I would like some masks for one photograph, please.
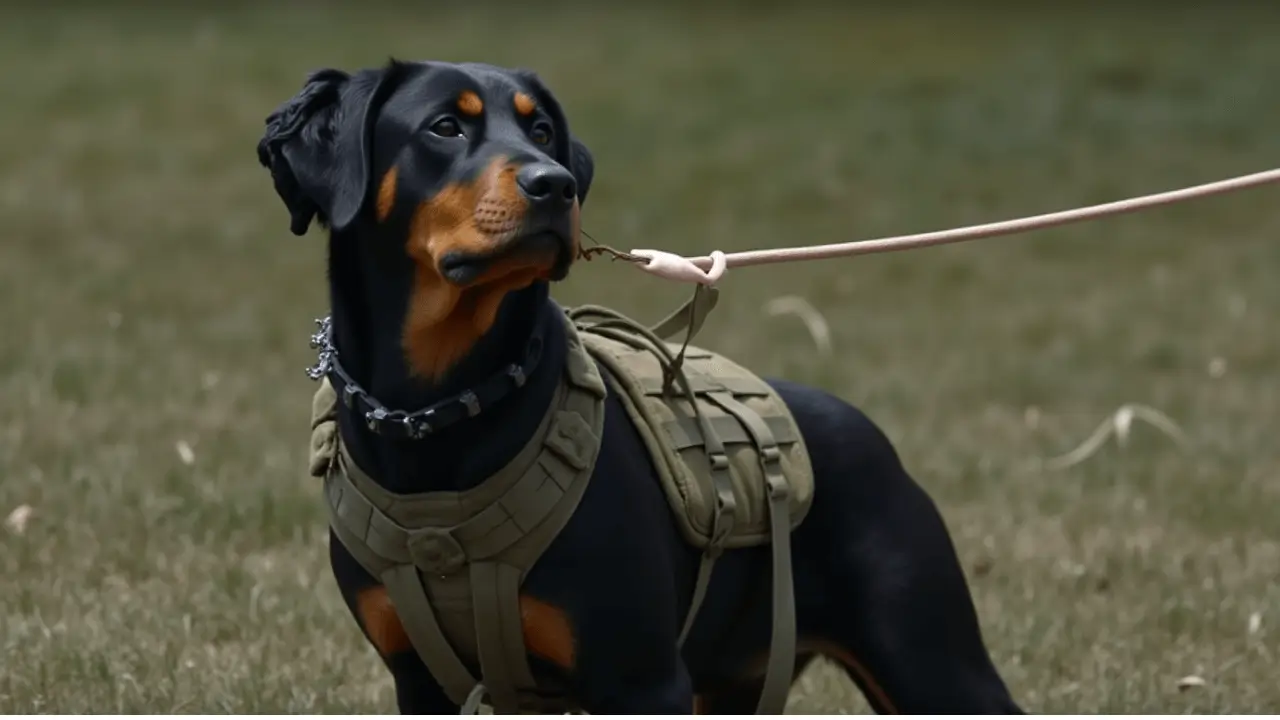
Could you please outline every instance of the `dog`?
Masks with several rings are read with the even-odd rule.
[[[387,407],[421,408],[484,381],[519,358],[535,329],[544,335],[541,358],[519,389],[479,414],[416,440],[392,439],[369,431],[360,414],[339,406],[337,427],[354,463],[389,492],[463,491],[491,475],[521,449],[545,414],[566,357],[563,310],[550,299],[549,285],[566,277],[580,251],[580,212],[595,174],[593,153],[571,132],[561,103],[533,72],[483,64],[391,61],[381,68],[318,71],[270,116],[257,152],[290,216],[292,233],[303,236],[314,220],[327,229],[332,340],[352,378]],[[700,554],[681,539],[640,436],[616,398],[607,398],[601,445],[591,480],[574,515],[527,575],[520,589],[523,628],[531,668],[562,683],[577,707],[588,713],[703,714],[752,713],[759,695],[770,636],[768,547],[728,550],[719,561],[696,622],[682,647],[676,638],[690,602]],[[825,656],[844,669],[878,713],[1021,713],[985,648],[973,602],[950,537],[930,496],[909,476],[888,437],[860,410],[821,389],[769,379],[793,414],[810,455],[815,485],[812,508],[791,537],[797,635],[796,674],[815,657]],[[399,712],[425,715],[459,712],[409,642],[386,591],[331,534],[332,574],[355,621],[393,676]]]

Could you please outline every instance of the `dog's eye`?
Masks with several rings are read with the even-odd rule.
[[[459,137],[463,135],[460,125],[454,118],[448,117],[444,117],[433,123],[429,128],[430,132],[438,136],[448,138]]]
[[[540,145],[548,145],[552,140],[552,130],[549,124],[544,122],[538,122],[532,129],[530,134],[534,142]]]

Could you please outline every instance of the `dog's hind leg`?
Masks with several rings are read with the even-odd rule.
[[[695,714],[714,715],[754,715],[763,689],[764,681],[763,676],[757,675],[719,687],[714,690],[700,693],[695,700]],[[793,675],[793,683],[807,668],[817,655],[811,653],[798,654]]]
[[[1021,713],[986,651],[967,583],[949,534],[932,500],[906,472],[889,440],[868,418],[845,402],[819,391],[783,384],[783,395],[795,413],[812,458],[816,482],[813,508],[795,535],[795,553],[812,561],[823,589],[820,614],[807,625],[820,631],[801,640],[839,663],[857,683],[875,710],[882,713]]]

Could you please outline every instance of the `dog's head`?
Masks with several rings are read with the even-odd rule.
[[[571,133],[559,102],[533,73],[479,64],[390,62],[385,68],[349,74],[332,68],[311,74],[301,91],[268,117],[266,133],[258,145],[259,160],[271,171],[277,191],[290,213],[292,233],[304,235],[313,219],[330,228],[332,241],[356,242],[355,253],[372,253],[404,265],[412,278],[406,302],[402,338],[411,371],[433,377],[452,366],[493,323],[505,295],[534,283],[564,279],[579,250],[579,213],[593,177],[592,155]]]

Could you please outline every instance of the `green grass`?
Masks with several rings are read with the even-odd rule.
[[[1280,10],[1236,7],[1045,11],[824,9],[791,3],[689,11],[625,9],[622,4],[435,7],[288,2],[254,10],[28,9],[0,28],[0,308],[0,518],[23,504],[34,510],[22,533],[0,527],[0,712],[392,712],[391,685],[345,612],[327,569],[320,487],[306,475],[310,319],[325,312],[322,235],[298,239],[253,152],[265,115],[295,92],[308,69],[378,65],[388,54],[533,66],[552,84],[599,163],[584,223],[593,236],[621,248],[654,246],[688,252],[829,242],[950,227],[1156,191],[1280,165],[1280,47],[1273,34]],[[994,660],[1024,706],[1038,712],[1274,712],[1279,708],[1280,522],[1280,334],[1280,203],[1273,188],[1041,233],[901,254],[733,271],[701,342],[746,360],[758,371],[819,383],[860,405],[887,429],[911,470],[938,501],[959,548]],[[617,264],[583,265],[556,293],[564,303],[601,302],[646,319],[666,313],[686,292]],[[1192,438],[1184,451],[1147,425],[1069,470],[1049,472],[1037,460],[1067,451],[1124,402],[1144,402],[1173,416]],[[792,705],[797,712],[865,711],[850,683],[823,666],[806,675]],[[795,319],[766,317],[761,306],[783,294],[801,294],[828,317],[837,355],[822,358]],[[1176,680],[1193,673],[1207,684],[1181,693]],[[174,449],[182,441],[194,450],[188,466]]]

